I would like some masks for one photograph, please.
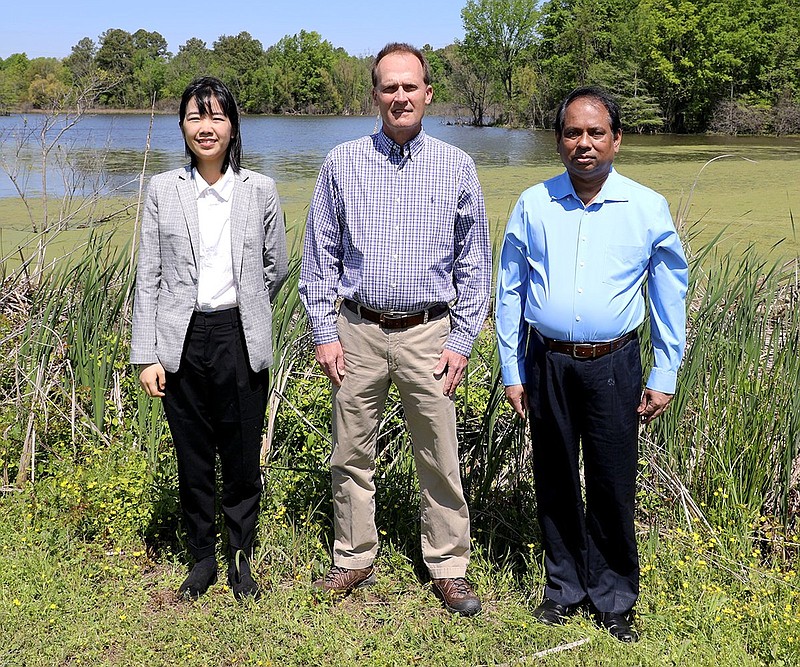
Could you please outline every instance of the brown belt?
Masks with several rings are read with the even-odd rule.
[[[634,330],[622,336],[611,341],[599,343],[575,343],[568,341],[560,341],[547,338],[542,336],[543,341],[549,350],[559,353],[568,354],[574,358],[583,359],[596,359],[619,349],[629,342],[637,337],[637,332]]]
[[[447,312],[448,304],[438,304],[424,310],[412,313],[381,312],[369,309],[362,305],[349,299],[344,299],[343,304],[350,310],[364,319],[378,324],[382,327],[388,329],[401,329],[425,323]]]

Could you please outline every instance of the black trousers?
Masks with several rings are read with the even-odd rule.
[[[178,373],[166,373],[164,407],[177,455],[180,499],[187,532],[189,550],[197,561],[215,553],[215,516],[216,454],[220,460],[222,483],[221,505],[232,549],[251,550],[256,529],[262,486],[259,464],[261,437],[268,396],[268,371],[254,373],[249,367],[238,308],[210,313],[194,313],[190,324]]]
[[[548,350],[537,333],[531,330],[526,358],[527,378],[526,390],[530,406],[535,484],[539,519],[544,544],[546,576],[545,596],[566,606],[590,601],[598,611],[625,613],[634,607],[639,591],[639,565],[634,526],[634,508],[638,453],[638,417],[636,410],[641,398],[642,372],[638,338],[618,350],[597,359],[576,359],[569,355]],[[585,504],[581,492],[579,452],[582,448],[585,489]]]

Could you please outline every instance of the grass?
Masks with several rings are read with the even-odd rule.
[[[800,580],[796,572],[763,568],[760,555],[740,544],[723,547],[701,532],[644,530],[641,536],[643,576],[638,622],[643,641],[635,645],[620,645],[580,614],[562,629],[533,623],[529,607],[537,602],[541,571],[535,548],[529,552],[525,568],[515,570],[477,555],[469,571],[483,597],[484,612],[473,620],[454,617],[443,610],[427,585],[419,581],[411,564],[413,558],[385,541],[378,562],[378,585],[336,601],[311,589],[315,558],[292,561],[275,557],[279,531],[299,535],[298,551],[321,558],[323,549],[314,531],[293,531],[290,520],[264,517],[255,566],[266,593],[261,601],[239,605],[225,585],[218,582],[199,603],[179,604],[173,594],[186,572],[181,560],[168,553],[153,553],[145,544],[135,542],[112,549],[83,541],[56,525],[34,500],[20,495],[4,500],[5,511],[0,519],[0,622],[5,640],[0,665],[48,666],[53,665],[357,665],[506,665],[529,664],[556,665],[793,665],[800,656],[800,609],[797,591]],[[536,658],[537,654],[583,640],[580,646]]]

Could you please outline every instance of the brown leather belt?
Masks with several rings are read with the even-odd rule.
[[[349,299],[344,299],[343,304],[350,310],[364,319],[378,324],[382,327],[388,329],[401,329],[425,323],[447,312],[449,308],[447,304],[438,304],[424,310],[412,313],[381,312],[369,309],[362,305]]]
[[[568,341],[560,341],[547,338],[542,336],[543,341],[548,349],[555,352],[566,354],[578,359],[596,359],[619,349],[629,342],[637,337],[637,332],[634,330],[622,336],[611,341],[599,343],[576,343]]]

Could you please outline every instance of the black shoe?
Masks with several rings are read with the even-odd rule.
[[[258,584],[253,580],[249,561],[244,551],[240,550],[236,550],[231,558],[228,569],[228,581],[236,600],[241,601],[246,598],[250,598],[256,600],[260,598],[260,590]]]
[[[210,556],[196,562],[189,574],[180,587],[177,594],[180,599],[187,601],[197,600],[201,596],[206,593],[209,587],[217,582],[217,563],[214,556]]]
[[[547,625],[562,625],[566,623],[571,615],[574,614],[576,608],[558,603],[549,598],[545,597],[533,612],[533,617],[540,622]]]
[[[622,642],[631,643],[637,642],[639,639],[638,633],[632,628],[632,623],[629,614],[625,614],[612,612],[597,612],[596,619],[599,625],[610,633],[613,637]]]

